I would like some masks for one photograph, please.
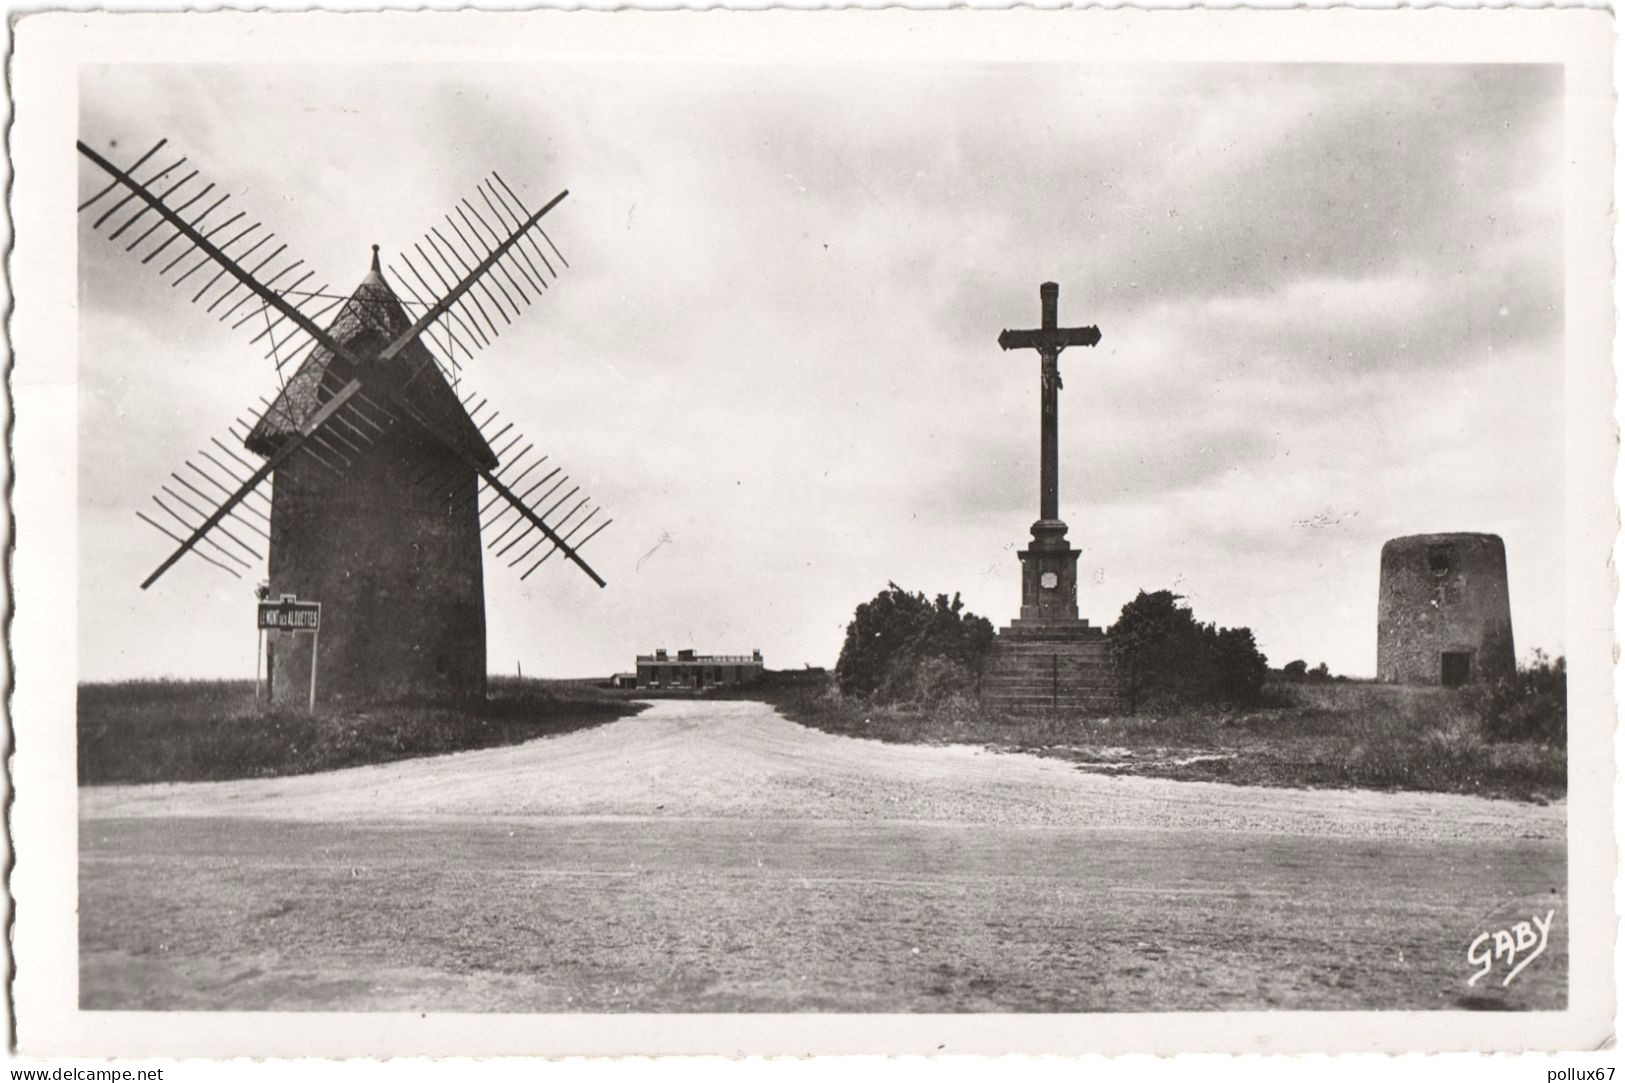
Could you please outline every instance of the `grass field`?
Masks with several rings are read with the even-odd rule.
[[[765,689],[765,695],[790,719],[827,732],[891,742],[970,743],[1067,759],[1093,771],[1266,786],[1345,787],[1462,793],[1544,802],[1566,794],[1565,749],[1529,741],[1488,741],[1479,719],[1456,690],[1335,681],[1318,684],[1275,684],[1265,689],[1269,706],[1247,709],[1206,708],[1089,719],[1065,715],[1010,717],[987,711],[972,701],[952,699],[933,706],[878,706],[839,696],[830,688]]]
[[[876,706],[834,694],[828,681],[769,680],[726,696],[769,700],[795,722],[831,733],[901,743],[969,743],[1066,759],[1089,771],[1266,786],[1366,788],[1464,793],[1540,802],[1560,798],[1567,791],[1564,748],[1528,741],[1489,741],[1477,716],[1457,691],[1351,682],[1270,685],[1268,706],[1249,709],[1189,709],[1098,718],[1000,716],[969,700],[951,699],[929,706]],[[386,703],[316,712],[257,703],[251,682],[147,681],[82,685],[78,692],[79,779],[82,784],[219,780],[305,773],[520,742],[601,724],[643,709],[630,695],[600,689],[589,683],[493,678],[486,701],[473,703]]]
[[[83,684],[78,689],[78,776],[81,784],[205,781],[301,774],[427,755],[512,744],[601,724],[638,712],[642,706],[580,682],[492,678],[485,701],[377,703],[361,708],[328,708],[312,714],[299,707],[273,707],[255,700],[253,682],[160,680]]]

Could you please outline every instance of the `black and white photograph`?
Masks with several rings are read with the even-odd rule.
[[[484,1053],[481,1027],[532,1015],[565,1022],[501,1048],[534,1053],[830,1049],[820,1017],[865,1019],[861,1051],[1470,1050],[1592,1048],[1613,1032],[1613,385],[1609,17],[1599,12],[1168,13],[856,12],[94,16],[21,21],[15,71],[42,104],[16,96],[16,791],[18,936],[18,1036],[25,1052]],[[810,1036],[777,1047],[751,1020]]]

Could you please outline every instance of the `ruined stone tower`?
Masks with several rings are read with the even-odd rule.
[[[1450,533],[1400,537],[1384,544],[1381,554],[1378,629],[1378,677],[1388,682],[1455,686],[1483,681],[1515,670],[1504,542],[1494,534]]]

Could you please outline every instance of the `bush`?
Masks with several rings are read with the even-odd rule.
[[[1282,681],[1292,683],[1326,682],[1336,680],[1347,680],[1343,677],[1331,675],[1326,662],[1321,662],[1313,669],[1309,669],[1307,663],[1300,658],[1287,663],[1276,675]]]
[[[920,593],[910,593],[892,583],[871,601],[859,605],[847,631],[835,672],[837,685],[843,695],[866,697],[882,702],[930,702],[974,692],[994,636],[993,625],[986,619],[964,611],[959,595],[938,594],[933,602]]]
[[[1564,657],[1549,659],[1538,650],[1532,663],[1514,673],[1468,689],[1465,694],[1468,704],[1479,717],[1485,737],[1492,741],[1532,741],[1552,746],[1566,744],[1566,665]]]
[[[1268,673],[1267,660],[1257,648],[1252,631],[1247,628],[1228,628],[1216,630],[1209,624],[1204,633],[1208,655],[1207,700],[1240,705],[1257,703]]]
[[[1122,609],[1118,619],[1108,630],[1108,643],[1132,712],[1142,706],[1205,705],[1219,703],[1242,706],[1257,704],[1270,669],[1248,628],[1222,629],[1198,622],[1179,596],[1169,591],[1141,592]]]

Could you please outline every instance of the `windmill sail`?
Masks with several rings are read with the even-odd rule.
[[[475,350],[490,345],[522,310],[536,301],[559,276],[539,242],[545,242],[561,265],[568,266],[538,222],[569,193],[563,191],[533,214],[499,175],[494,173],[477,187],[478,201],[462,198],[452,213],[444,216],[445,227],[435,226],[397,260],[408,273],[403,275],[390,264],[390,274],[412,300],[426,309],[423,324],[434,327],[434,338],[455,370],[458,351],[470,358]],[[422,298],[435,296],[437,289],[444,292],[440,304],[426,304]]]
[[[466,357],[501,334],[492,311],[507,325],[546,290],[556,269],[539,242],[544,240],[560,265],[567,265],[538,222],[569,193],[562,192],[532,213],[496,173],[478,187],[479,204],[466,199],[418,245],[419,263],[401,257],[425,293],[406,287],[419,313],[414,320],[382,276],[376,249],[370,274],[349,298],[329,294],[327,284],[306,288],[314,274],[256,221],[242,226],[243,213],[224,215],[225,196],[210,199],[213,184],[195,190],[196,169],[156,190],[187,163],[184,157],[138,179],[136,173],[166,145],[162,140],[125,171],[80,142],[78,151],[112,179],[80,206],[80,211],[101,208],[93,229],[114,222],[108,236],[118,240],[144,225],[126,247],[149,265],[174,249],[158,272],[175,287],[187,285],[192,301],[236,327],[250,327],[276,363],[281,389],[241,439],[266,462],[250,470],[239,458],[234,467],[203,452],[185,465],[196,474],[171,475],[186,491],[166,488],[160,507],[174,523],[141,517],[180,545],[142,584],[145,589],[189,551],[235,574],[257,551],[241,537],[243,525],[261,531],[244,504],[297,453],[340,476],[373,440],[406,421],[422,428],[477,476],[490,498],[480,510],[492,527],[512,512],[505,534],[521,529],[498,555],[524,544],[511,566],[530,563],[521,580],[558,552],[603,587],[605,581],[580,557],[580,549],[609,523],[592,526],[599,512],[572,488],[561,501],[542,507],[556,490],[515,489],[529,444],[515,460],[501,461],[453,388],[460,383],[459,349]],[[290,379],[280,380],[291,350],[305,355]],[[492,431],[512,448],[520,439],[510,425]],[[315,323],[343,305],[326,328]],[[438,345],[446,358],[444,365],[429,347]]]
[[[263,483],[282,462],[302,447],[305,441],[360,390],[359,382],[351,381],[312,415],[296,438],[286,442],[221,502],[206,513],[201,513],[203,521],[188,534],[179,547],[142,582],[142,589],[148,588],[183,556],[220,525],[246,497]]]
[[[180,165],[184,158],[140,182],[132,173],[166,143],[162,140],[126,172],[80,141],[79,152],[112,178],[111,182],[79,207],[81,214],[96,207],[121,189],[126,193],[96,218],[91,228],[99,230],[110,221],[119,220],[108,235],[115,240],[153,214],[152,224],[125,247],[132,254],[149,245],[141,263],[152,264],[167,253],[157,272],[176,289],[188,283],[193,304],[202,304],[222,322],[235,318],[233,328],[241,328],[262,317],[266,329],[255,328],[254,343],[270,338],[269,354],[276,358],[300,347],[294,342],[299,333],[321,342],[325,336],[314,320],[326,312],[324,286],[311,290],[305,286],[314,273],[286,254],[287,247],[255,221],[243,226],[244,213],[223,214],[228,195],[204,201],[213,184],[178,203],[182,187],[197,176],[196,171],[156,195],[150,187]],[[188,219],[185,213],[198,201],[205,205]],[[294,327],[279,334],[279,328],[289,321]]]

